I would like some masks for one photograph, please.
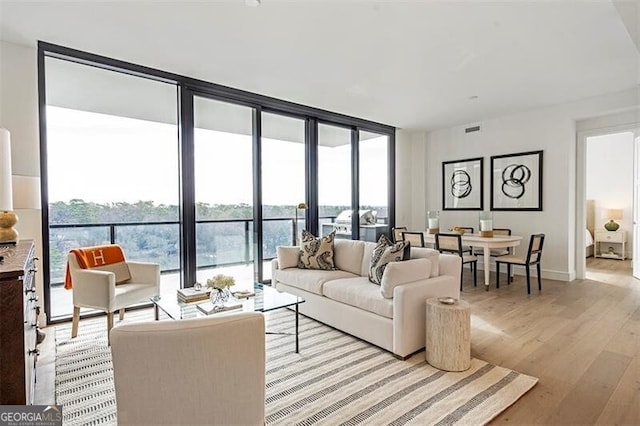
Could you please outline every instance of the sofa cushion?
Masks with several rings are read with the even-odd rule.
[[[335,230],[324,237],[318,238],[308,231],[303,230],[300,248],[300,258],[298,262],[298,268],[306,269],[335,270],[334,255],[334,248]]]
[[[393,293],[395,288],[400,285],[429,278],[432,267],[432,262],[428,259],[424,258],[408,260],[403,262],[390,262],[385,269],[382,277],[380,290],[383,297],[390,299],[393,298]]]
[[[426,258],[430,260],[432,265],[431,269],[431,273],[430,277],[436,277],[440,275],[439,268],[439,258],[440,254],[437,250],[429,248],[411,247],[411,253],[410,258],[413,259]]]
[[[323,295],[323,284],[328,281],[343,278],[352,278],[358,276],[347,272],[338,270],[330,271],[305,269],[291,268],[283,270],[279,269],[275,271],[276,275],[272,278],[276,281],[320,295]]]
[[[277,246],[277,252],[278,266],[280,269],[293,268],[297,268],[300,255],[300,251],[299,247],[293,246]]]
[[[380,287],[370,282],[367,277],[355,277],[355,278],[331,280],[324,283],[323,288],[323,292],[324,296],[333,300],[365,310],[382,316],[388,318],[393,318],[393,300],[383,298],[380,292]]]
[[[357,275],[361,275],[361,268],[363,257],[365,243],[363,241],[342,239],[336,239],[334,242],[334,261],[337,269],[349,272]]]
[[[380,238],[371,256],[371,265],[369,271],[369,279],[372,283],[381,284],[381,282],[384,270],[389,262],[400,261],[409,259],[410,253],[410,243],[407,241],[400,241],[396,243],[391,242],[383,233]]]

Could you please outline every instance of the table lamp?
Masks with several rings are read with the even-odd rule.
[[[606,209],[603,213],[603,218],[610,220],[603,225],[607,231],[614,231],[618,230],[620,225],[613,220],[622,220],[623,210],[621,209]]]
[[[11,172],[11,157],[10,134],[8,130],[0,128],[0,244],[15,244],[18,238],[18,234],[14,227],[19,220],[13,210],[12,173]]]

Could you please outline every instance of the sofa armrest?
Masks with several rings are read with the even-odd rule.
[[[441,253],[439,257],[439,276],[445,275],[455,277],[460,277],[461,266],[461,260],[459,256],[451,254]]]
[[[153,286],[159,295],[160,287],[160,264],[156,263],[132,261],[127,261],[127,265],[129,268],[132,283],[143,284]]]
[[[91,307],[91,308],[107,310],[115,297],[115,275],[113,272],[97,270],[83,269],[73,271],[73,304],[76,306]]]
[[[393,306],[393,353],[402,356],[407,356],[423,347],[425,343],[425,301],[430,298],[437,297],[460,297],[459,282],[459,275],[455,277],[447,275],[443,275],[429,279],[417,281],[399,286],[394,289]]]

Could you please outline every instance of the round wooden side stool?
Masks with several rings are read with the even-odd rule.
[[[461,299],[452,304],[441,303],[437,297],[426,300],[426,359],[429,364],[438,369],[448,371],[463,371],[469,369],[471,360],[470,349],[470,305]]]

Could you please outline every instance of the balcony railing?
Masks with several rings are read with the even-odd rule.
[[[52,286],[63,285],[67,253],[73,248],[99,245],[107,243],[116,243],[122,246],[129,259],[139,261],[149,261],[160,263],[162,274],[173,273],[180,270],[180,255],[179,250],[180,230],[178,221],[150,221],[146,222],[132,222],[77,224],[50,224],[50,280]],[[223,220],[200,220],[196,222],[196,269],[208,269],[253,263],[253,219],[225,219]],[[263,260],[270,260],[276,257],[277,246],[295,244],[295,229],[300,230],[305,220],[299,219],[296,227],[294,218],[271,218],[263,220]],[[321,222],[332,222],[335,216],[321,217]]]

